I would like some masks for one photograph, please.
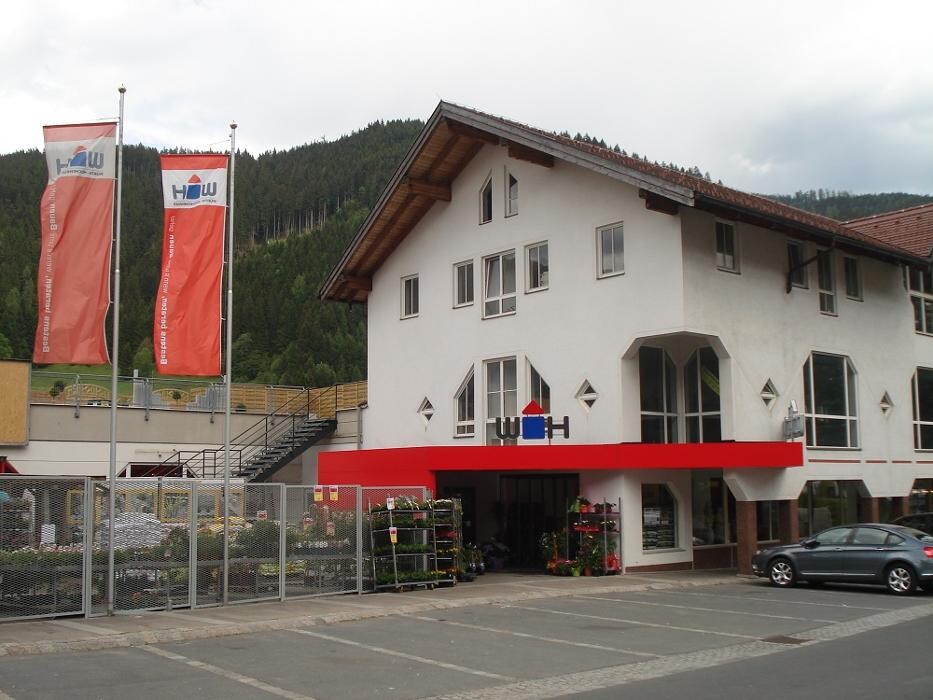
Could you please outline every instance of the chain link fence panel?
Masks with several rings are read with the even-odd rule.
[[[287,554],[285,596],[322,595],[360,591],[358,559],[362,521],[359,506],[359,486],[287,486]]]
[[[85,515],[87,478],[46,478],[0,475],[0,619],[16,619],[78,614],[84,612],[85,531]]]
[[[243,518],[235,525],[231,522],[229,547],[228,602],[240,602],[279,598],[281,590],[280,578],[282,538],[280,528],[283,512],[282,492],[284,488],[279,484],[246,484],[242,486],[244,507]]]

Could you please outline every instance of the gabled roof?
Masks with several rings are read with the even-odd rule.
[[[322,298],[350,302],[364,302],[371,290],[373,274],[436,201],[450,201],[450,184],[485,144],[507,147],[509,156],[551,168],[557,158],[637,187],[648,209],[675,215],[679,206],[695,207],[732,220],[742,221],[834,246],[844,247],[894,262],[926,264],[926,253],[921,254],[835,220],[728,187],[600,147],[447,102],[440,102],[342,257],[325,282],[320,293]]]
[[[933,202],[921,205],[844,222],[845,226],[882,241],[906,250],[917,256],[930,257],[933,252]]]

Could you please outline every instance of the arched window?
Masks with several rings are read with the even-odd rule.
[[[721,413],[718,357],[713,349],[707,346],[699,349],[691,356],[686,365],[684,371],[685,422],[686,442],[721,442]]]

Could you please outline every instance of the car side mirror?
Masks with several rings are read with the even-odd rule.
[[[805,539],[801,541],[801,545],[805,548],[810,549],[816,548],[819,544],[818,540],[810,538],[811,539]]]

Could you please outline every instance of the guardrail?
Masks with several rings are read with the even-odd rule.
[[[323,417],[332,417],[335,410],[353,408],[366,401],[367,390],[365,381],[308,389],[304,387],[278,385],[232,384],[230,395],[231,410],[238,413],[255,413],[269,415],[279,415],[299,397],[310,391],[309,401],[314,413]],[[154,409],[201,411],[213,413],[223,412],[225,404],[225,383],[218,381],[132,377],[118,377],[117,404],[121,406]],[[31,402],[35,404],[51,404],[80,406],[111,405],[111,375],[77,374],[33,370]],[[337,407],[327,416],[331,405]]]

